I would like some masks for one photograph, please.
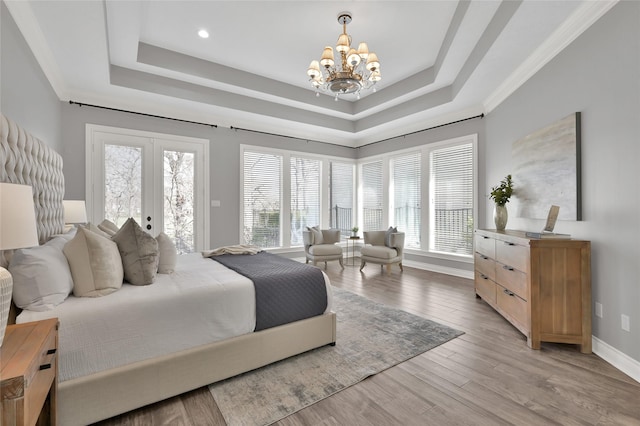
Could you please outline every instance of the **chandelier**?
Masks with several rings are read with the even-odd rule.
[[[369,51],[366,43],[361,42],[357,50],[351,47],[351,36],[346,33],[346,25],[352,21],[352,16],[350,12],[341,12],[338,16],[338,21],[343,27],[343,32],[338,38],[336,49],[340,57],[337,65],[334,60],[334,51],[330,45],[325,47],[320,61],[313,60],[307,71],[311,83],[316,89],[316,96],[319,96],[321,90],[335,96],[335,100],[338,101],[338,95],[355,94],[359,100],[361,90],[372,88],[375,93],[374,85],[381,80],[380,65],[376,54]]]

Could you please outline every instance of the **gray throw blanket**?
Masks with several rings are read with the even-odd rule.
[[[256,306],[256,331],[265,329],[323,314],[327,307],[327,297],[324,277],[320,269],[266,252],[261,252],[254,255],[235,255],[225,254],[211,258],[252,280],[255,288]]]

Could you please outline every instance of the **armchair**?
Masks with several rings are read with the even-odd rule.
[[[403,270],[402,261],[405,236],[404,232],[391,232],[389,231],[367,231],[363,232],[365,245],[361,249],[361,265],[360,270],[361,272],[367,262],[380,264],[382,268],[385,264],[387,268],[387,273],[391,273],[391,265],[397,262],[402,272]],[[387,232],[389,234],[387,239]]]
[[[342,247],[336,245],[340,240],[340,230],[336,229],[330,229],[320,230],[318,226],[303,231],[303,237],[306,259],[306,263],[312,262],[314,267],[318,261],[325,261],[325,269],[327,266],[327,261],[338,260],[344,270]]]

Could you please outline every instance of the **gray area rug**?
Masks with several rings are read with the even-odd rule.
[[[239,425],[253,426],[270,424],[380,372],[429,350],[462,334],[462,332],[400,310],[387,307],[347,291],[334,287],[334,310],[337,314],[337,346],[326,346],[208,386],[228,425],[232,426]]]

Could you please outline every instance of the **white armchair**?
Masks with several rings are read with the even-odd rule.
[[[303,231],[303,240],[305,249],[306,263],[312,262],[314,267],[318,261],[325,261],[325,269],[327,266],[327,261],[338,260],[342,268],[344,268],[342,247],[334,244],[340,242],[340,230],[336,229],[329,229],[321,230],[316,227]]]
[[[401,271],[403,271],[402,261],[405,236],[404,232],[375,231],[364,231],[364,245],[361,249],[361,265],[360,270],[361,272],[367,262],[380,264],[382,268],[385,264],[387,267],[387,273],[391,273],[391,265],[395,263],[399,265]],[[388,241],[385,240],[387,236],[387,232],[389,232]]]

